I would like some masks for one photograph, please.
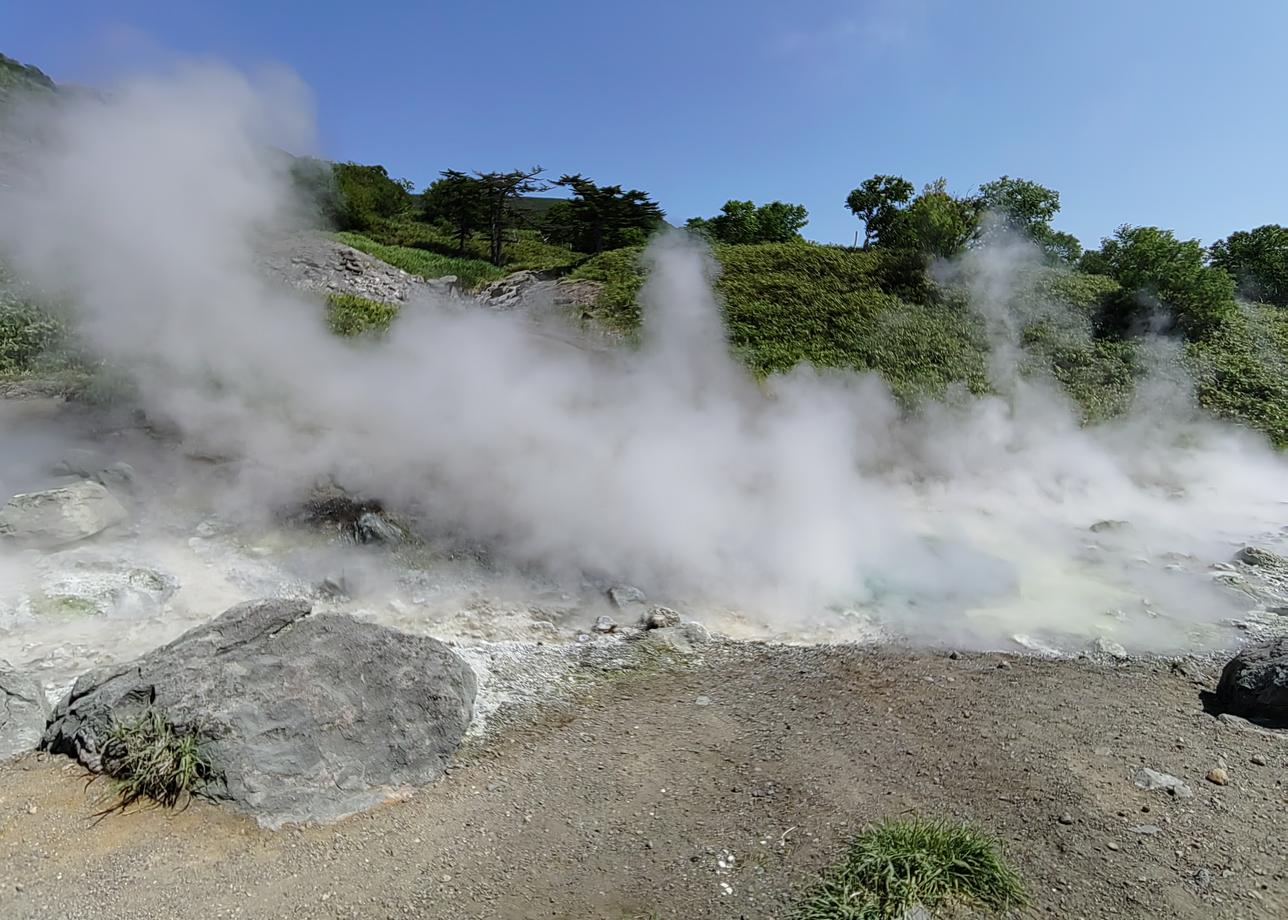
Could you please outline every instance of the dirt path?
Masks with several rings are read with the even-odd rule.
[[[1032,889],[1035,917],[1277,918],[1288,916],[1288,742],[1220,722],[1202,711],[1197,686],[1162,663],[1105,664],[1002,658],[833,648],[720,644],[681,664],[647,659],[640,669],[593,674],[569,700],[516,720],[469,750],[445,780],[406,799],[328,827],[269,833],[240,817],[200,803],[178,814],[142,810],[92,824],[94,802],[77,767],[32,756],[0,769],[0,918],[562,918],[771,918],[863,823],[908,813],[971,820],[995,831]],[[1134,787],[1130,776],[1143,765],[1180,776],[1195,793],[1187,801]],[[1230,785],[1214,786],[1203,775],[1224,760]],[[1154,825],[1158,834],[1133,833],[1136,825]]]

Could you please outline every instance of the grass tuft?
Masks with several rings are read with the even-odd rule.
[[[1028,903],[1019,876],[1005,863],[993,838],[967,825],[914,819],[885,822],[864,832],[852,842],[842,862],[827,871],[791,914],[793,920],[896,920],[918,905],[933,914],[939,908],[966,908],[998,913]]]
[[[118,800],[99,815],[123,810],[140,799],[149,799],[164,807],[176,807],[212,778],[212,766],[200,750],[200,741],[195,732],[180,729],[173,725],[157,710],[149,710],[136,720],[115,725],[110,731],[102,756],[103,770],[115,783]]]
[[[333,333],[340,336],[351,337],[367,333],[377,336],[387,331],[399,311],[398,306],[355,295],[331,292],[327,296],[327,325]]]

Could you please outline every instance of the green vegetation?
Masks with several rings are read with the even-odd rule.
[[[571,200],[556,203],[545,212],[541,222],[550,240],[582,252],[597,254],[604,251],[643,243],[649,234],[660,226],[663,216],[661,209],[646,193],[638,190],[623,191],[621,186],[600,186],[578,174],[562,176],[555,184],[573,191]]]
[[[113,725],[104,748],[102,759],[104,771],[115,783],[118,800],[100,815],[123,809],[141,799],[150,799],[163,806],[174,807],[197,791],[211,779],[213,774],[211,765],[200,749],[200,741],[195,733],[171,724],[163,714],[155,710],[149,710],[134,721]]]
[[[1028,903],[1019,876],[1002,860],[996,840],[969,826],[921,820],[888,821],[864,832],[853,841],[841,862],[824,873],[818,884],[810,890],[790,915],[796,920],[897,920],[918,905],[932,913],[947,908],[961,908],[995,916]]]
[[[64,323],[46,311],[12,298],[0,290],[0,376],[16,375],[35,370],[40,361],[66,341],[66,329]]]
[[[350,294],[330,293],[327,297],[327,325],[334,334],[344,337],[353,337],[368,333],[378,335],[387,330],[398,313],[398,306]]]
[[[1213,265],[1228,272],[1237,282],[1240,294],[1250,300],[1288,306],[1288,228],[1275,224],[1259,226],[1251,231],[1240,231],[1214,243],[1210,249],[1211,260]]]
[[[687,229],[714,242],[730,244],[750,244],[801,240],[800,231],[808,221],[808,210],[802,205],[774,201],[758,207],[753,201],[730,200],[723,205],[721,213],[711,218],[691,218],[686,224]]]
[[[487,262],[475,259],[447,256],[425,249],[406,246],[381,244],[367,236],[351,232],[342,232],[336,235],[342,242],[407,272],[427,279],[456,274],[462,285],[472,287],[503,277],[506,273]]]

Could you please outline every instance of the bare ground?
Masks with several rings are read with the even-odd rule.
[[[335,825],[269,832],[243,817],[199,802],[178,813],[142,809],[94,822],[104,789],[66,761],[33,756],[0,767],[0,917],[9,918],[577,918],[779,918],[790,901],[865,822],[913,814],[974,821],[995,833],[1031,888],[1034,916],[1068,918],[1283,918],[1288,910],[1288,740],[1219,721],[1202,710],[1199,685],[1160,662],[1101,663],[1002,657],[834,647],[790,647],[719,643],[684,661],[638,653],[633,669],[587,672],[561,700],[513,714],[484,740],[463,750],[455,769],[439,784]],[[1188,801],[1134,787],[1131,776],[1142,765],[1175,774],[1194,790]],[[1204,774],[1224,761],[1231,782],[1214,786]],[[1155,836],[1132,831],[1137,825],[1157,826]]]

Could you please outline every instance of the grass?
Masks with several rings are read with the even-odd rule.
[[[866,830],[852,842],[841,862],[828,870],[791,913],[792,920],[896,920],[918,904],[933,914],[940,908],[967,908],[996,914],[1028,903],[1020,878],[1004,861],[993,838],[967,825],[914,819],[888,822]]]
[[[365,235],[349,232],[341,232],[336,235],[341,242],[414,275],[429,279],[452,275],[457,276],[461,285],[472,288],[503,277],[508,272],[481,260],[451,256],[418,248],[380,243]]]
[[[355,295],[334,292],[327,295],[327,325],[334,334],[345,337],[352,337],[364,334],[380,335],[388,329],[399,310],[398,306]]]
[[[149,710],[135,720],[114,725],[104,747],[102,760],[105,773],[113,780],[118,799],[100,815],[122,810],[140,799],[148,799],[166,807],[175,807],[207,783],[213,775],[212,766],[200,750],[200,741],[195,733],[177,728],[158,710]]]
[[[464,256],[460,253],[457,240],[438,227],[408,215],[398,218],[379,219],[372,222],[363,235],[377,244],[417,249],[447,257],[482,262],[493,271],[499,270],[488,261],[490,255],[487,237],[480,233],[473,234],[466,240]],[[528,269],[563,274],[588,257],[565,247],[544,242],[536,231],[519,226],[508,231],[503,251],[502,274]]]

